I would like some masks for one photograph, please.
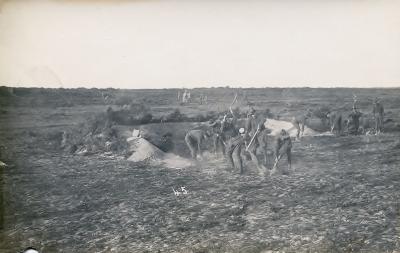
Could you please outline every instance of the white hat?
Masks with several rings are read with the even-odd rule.
[[[239,131],[240,134],[242,134],[246,131],[245,130],[244,128],[240,128]]]

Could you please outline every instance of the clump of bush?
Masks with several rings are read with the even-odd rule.
[[[117,124],[124,125],[128,125],[147,124],[152,122],[153,118],[153,116],[150,111],[150,108],[142,104],[132,102],[127,108],[123,108],[122,110],[114,110],[110,107],[108,108],[106,113],[107,117],[108,120]]]
[[[182,122],[189,118],[185,116],[187,115],[182,114],[179,109],[175,109],[174,112],[173,112],[169,114],[165,117],[165,122]]]
[[[133,101],[132,97],[128,96],[122,96],[118,98],[115,101],[115,105],[117,105],[121,107],[125,105],[130,105],[132,102]]]
[[[85,122],[80,124],[77,128],[70,131],[66,131],[62,133],[61,148],[71,153],[80,153],[87,154],[101,152],[112,151],[116,153],[125,153],[128,145],[124,137],[119,135],[114,123],[109,118],[110,109],[105,113],[100,113],[90,118]]]
[[[145,114],[141,116],[140,120],[140,124],[147,124],[152,122],[153,116],[151,113],[145,113]]]

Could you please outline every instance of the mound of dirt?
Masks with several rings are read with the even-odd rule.
[[[267,119],[265,123],[264,124],[266,128],[271,130],[271,135],[275,136],[279,135],[280,131],[284,129],[288,132],[291,137],[296,137],[297,133],[297,129],[295,128],[291,122],[279,120],[271,119]],[[305,125],[304,132],[304,136],[315,136],[328,134],[330,133],[324,132],[325,133],[318,132],[306,126]]]
[[[127,159],[134,162],[146,161],[149,160],[161,159],[163,156],[164,152],[143,138],[137,137],[131,137],[127,139],[127,141],[129,145],[129,151],[134,153]]]
[[[129,146],[129,151],[134,153],[128,158],[129,161],[138,162],[149,162],[153,164],[159,164],[169,168],[183,168],[188,167],[192,165],[191,161],[171,153],[165,153],[157,147],[145,139],[140,137],[131,137],[127,139]]]

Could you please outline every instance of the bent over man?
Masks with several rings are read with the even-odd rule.
[[[201,147],[203,142],[210,136],[206,131],[199,129],[193,129],[195,130],[191,130],[186,134],[185,138],[185,141],[190,150],[192,158],[197,160],[197,154],[202,155],[202,152]]]
[[[331,129],[331,133],[335,133],[336,137],[337,136],[341,135],[342,131],[342,114],[339,112],[331,112],[326,116],[329,118]]]
[[[283,156],[285,155],[287,156],[288,166],[290,171],[291,167],[291,154],[292,144],[290,136],[284,129],[282,129],[280,134],[277,138],[275,148],[275,161],[271,174],[276,174],[277,172],[277,167],[278,163]]]
[[[298,139],[304,135],[304,129],[307,121],[311,116],[311,112],[309,111],[307,111],[307,113],[303,115],[299,115],[295,116],[292,118],[292,122],[293,126],[297,129],[297,136],[296,134],[297,139]]]

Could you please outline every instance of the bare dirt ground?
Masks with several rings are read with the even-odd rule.
[[[45,252],[277,252],[391,252],[400,251],[400,226],[399,222],[400,202],[400,132],[385,133],[379,136],[306,137],[293,145],[293,170],[289,175],[260,179],[250,162],[246,163],[247,170],[244,176],[229,169],[225,160],[209,154],[195,166],[182,169],[169,169],[142,163],[131,163],[119,157],[100,154],[85,156],[70,155],[59,150],[51,135],[83,120],[91,114],[105,109],[104,105],[81,106],[49,108],[45,107],[32,108],[8,106],[2,108],[5,112],[0,115],[2,160],[10,166],[2,169],[3,222],[0,237],[0,252],[16,252],[31,245]],[[306,96],[295,95],[288,103],[265,99],[275,111],[282,111],[284,116],[301,109],[298,105]],[[379,95],[386,97],[388,111],[397,119],[400,93],[398,89],[396,95],[391,92]],[[311,100],[317,105],[329,100],[329,93],[320,92],[320,97]],[[200,113],[202,107],[191,106],[181,107],[183,112]],[[189,194],[176,196],[173,190],[184,186]],[[171,105],[154,105],[155,110],[166,111]],[[224,108],[232,96],[226,96],[226,102],[211,106]],[[365,94],[374,92],[366,89]]]

